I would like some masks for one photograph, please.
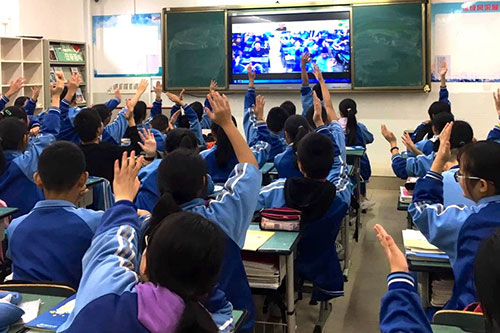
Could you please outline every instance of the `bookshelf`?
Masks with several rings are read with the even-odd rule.
[[[42,91],[46,91],[43,77],[43,41],[40,39],[26,38],[2,37],[0,40],[0,75],[1,91],[3,95],[8,91],[10,82],[21,76],[26,79],[26,84],[17,94],[11,97],[9,105],[12,105],[17,97],[22,96],[26,96],[31,97],[31,87],[38,86],[42,86]],[[36,108],[41,110],[44,106],[44,97],[42,93],[38,99]]]
[[[44,75],[43,80],[48,87],[53,80],[56,71],[62,71],[66,80],[71,77],[73,71],[78,71],[81,75],[83,80],[80,86],[81,94],[83,97],[84,102],[79,102],[77,106],[81,107],[86,106],[89,101],[88,73],[87,52],[87,48],[85,43],[72,41],[50,40],[43,40]],[[50,100],[50,92],[48,89],[45,93],[46,100]],[[79,94],[77,91],[77,97]]]

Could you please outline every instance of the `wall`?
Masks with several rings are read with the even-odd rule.
[[[397,136],[407,129],[413,129],[423,120],[428,118],[427,111],[428,107],[433,101],[437,100],[439,85],[433,84],[431,94],[417,93],[364,93],[350,94],[358,103],[358,119],[366,125],[375,134],[375,142],[369,146],[369,155],[374,175],[381,175],[388,176],[393,175],[390,165],[390,159],[389,146],[380,134],[380,125],[384,123],[395,132]],[[491,93],[493,89],[500,88],[500,84],[494,85],[458,83],[449,85],[450,95],[453,111],[457,118],[469,121],[473,127],[477,138],[482,140],[497,121]],[[160,12],[163,7],[206,6],[212,5],[214,1],[204,0],[136,0],[100,0],[97,4],[92,0],[90,6],[90,12],[94,15],[105,15]],[[113,82],[132,82],[138,80],[124,79],[93,79],[94,103],[109,98],[106,92]],[[300,107],[300,98],[298,92],[294,94],[266,94],[266,103],[268,107],[274,106],[287,99],[291,100]],[[233,111],[239,122],[239,127],[242,128],[243,94],[231,94],[229,97]],[[219,5],[229,4],[233,5],[248,4],[248,1],[217,1]],[[340,94],[333,94],[332,98],[336,104],[348,95]],[[253,4],[268,4],[276,1],[254,1]],[[296,1],[282,0],[281,4],[297,2],[304,2],[300,0]],[[195,100],[188,96],[187,101]]]

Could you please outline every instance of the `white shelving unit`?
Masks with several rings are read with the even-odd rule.
[[[24,77],[26,81],[25,87],[20,90],[16,95],[11,97],[8,105],[12,105],[17,97],[22,96],[26,96],[31,97],[31,87],[36,86],[42,86],[42,91],[38,99],[37,105],[37,109],[42,109],[44,106],[44,100],[43,59],[43,41],[40,39],[5,37],[6,38],[0,38],[0,78],[2,93],[3,95],[8,91],[10,82],[20,77]]]

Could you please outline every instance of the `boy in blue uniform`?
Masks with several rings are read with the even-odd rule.
[[[74,144],[63,140],[52,144],[43,151],[38,162],[38,170],[34,175],[35,184],[43,190],[45,199],[38,202],[30,213],[13,220],[7,230],[9,245],[7,255],[12,261],[12,270],[14,279],[28,281],[54,281],[66,283],[77,288],[82,274],[81,259],[90,246],[95,230],[100,222],[103,213],[81,208],[75,206],[86,190],[85,184],[89,174],[85,170],[85,157],[82,151]]]
[[[191,106],[183,101],[183,97],[184,89],[178,96],[170,92],[166,93],[167,97],[174,103],[175,103],[171,110],[171,117],[173,117],[176,112],[183,110],[183,115],[178,117],[175,124],[177,127],[181,127],[188,128],[194,133],[197,139],[200,146],[205,146],[205,141],[202,134],[202,128],[197,114]],[[186,120],[188,124],[183,124]]]
[[[20,216],[28,213],[38,201],[43,199],[43,193],[37,187],[33,181],[33,174],[37,171],[38,159],[44,148],[48,146],[55,141],[60,129],[59,95],[64,87],[64,80],[58,76],[56,85],[51,89],[52,99],[52,105],[48,110],[42,119],[40,134],[30,140],[28,138],[28,130],[25,122],[15,118],[11,118],[0,121],[0,136],[1,140],[0,165],[0,198],[6,202],[9,206],[19,208],[19,212],[14,215],[14,217]]]

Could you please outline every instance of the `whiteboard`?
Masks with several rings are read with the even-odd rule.
[[[146,76],[161,76],[162,72],[161,63],[161,17],[160,13],[155,13],[151,14],[119,15],[97,16],[93,16],[93,49],[94,77]]]
[[[446,79],[451,82],[500,82],[500,63],[498,37],[500,30],[500,2],[477,3],[469,2],[467,3],[441,3],[432,5],[433,39],[433,81],[439,81],[439,74],[440,62],[444,60],[448,63],[449,71]]]

